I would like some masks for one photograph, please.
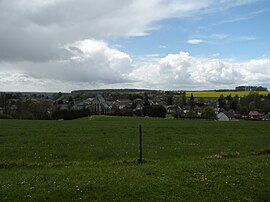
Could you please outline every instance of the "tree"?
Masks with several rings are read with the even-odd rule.
[[[183,92],[180,100],[180,107],[182,107],[186,105],[187,104],[186,101],[186,94],[187,93]]]
[[[202,117],[208,119],[215,119],[216,115],[215,116],[215,112],[213,108],[208,106],[209,107],[205,107],[202,112]]]
[[[221,108],[225,109],[226,107],[226,102],[222,93],[218,99],[219,107],[220,108]]]
[[[72,96],[69,96],[68,104],[71,106],[74,106],[74,100]]]
[[[200,107],[204,106],[204,98],[200,98],[199,101],[200,102],[196,104]]]
[[[58,92],[57,97],[57,98],[61,98],[62,96],[62,92]]]
[[[160,105],[154,105],[150,106],[144,106],[143,109],[143,114],[144,116],[155,117],[160,117],[165,118],[166,116],[166,110],[164,106]]]
[[[189,110],[187,114],[186,113],[186,117],[188,117],[193,118],[197,116],[197,115],[194,110]]]
[[[173,105],[173,96],[168,96],[166,99],[167,106],[168,105]]]
[[[236,95],[235,96],[232,100],[229,107],[231,108],[229,109],[234,109],[232,110],[237,111],[239,102],[239,97],[240,96]]]
[[[195,105],[195,103],[193,93],[191,93],[191,98],[190,96],[189,104],[191,107],[191,109],[194,109]]]
[[[253,101],[249,103],[249,110],[252,111],[256,109],[256,105],[255,101]]]
[[[39,120],[48,119],[50,118],[48,113],[47,110],[48,106],[44,103],[34,103],[29,99],[25,100],[19,99],[15,104],[17,108],[15,112],[12,113],[13,117],[20,119],[37,119]]]
[[[150,106],[150,102],[149,102],[148,98],[145,98],[144,102],[144,106]]]

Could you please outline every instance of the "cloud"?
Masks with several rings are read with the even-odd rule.
[[[10,91],[16,92],[20,91],[27,92],[59,92],[57,91],[66,92],[70,92],[71,90],[80,89],[96,89],[100,87],[100,85],[96,85],[96,83],[86,82],[74,82],[57,80],[53,79],[43,78],[36,78],[28,75],[28,74],[17,72],[12,72],[8,71],[10,72],[0,72],[0,86],[1,86],[0,90],[9,92]]]
[[[166,49],[168,47],[165,45],[159,45],[159,48],[162,49]]]
[[[66,82],[77,82],[102,83],[112,84],[115,83],[122,83],[128,81],[125,77],[132,69],[132,61],[129,55],[116,49],[111,48],[103,41],[98,41],[93,39],[89,40],[78,41],[74,43],[65,45],[64,49],[69,53],[70,57],[69,59],[61,60],[54,60],[43,62],[34,62],[28,61],[18,62],[14,64],[12,63],[2,63],[0,66],[0,72],[11,72],[10,75],[15,75],[15,78],[18,78],[17,74],[26,76],[36,79],[42,79],[46,80],[51,79]],[[0,78],[1,82],[7,82],[10,80],[5,80],[5,77]],[[6,77],[8,77],[7,73]]]
[[[239,39],[245,41],[252,41],[258,39],[256,37],[252,36],[240,36]]]
[[[170,54],[163,58],[156,57],[145,59],[138,67],[139,62],[134,63],[129,54],[118,50],[119,46],[109,47],[105,41],[112,37],[121,38],[141,36],[149,34],[154,30],[160,29],[159,22],[165,19],[174,18],[184,18],[207,12],[213,12],[217,10],[256,2],[256,0],[192,0],[188,1],[180,0],[132,0],[128,1],[120,0],[109,1],[105,0],[96,1],[92,0],[18,0],[14,1],[6,0],[0,0],[0,90],[12,89],[25,91],[36,90],[57,91],[62,89],[66,90],[107,87],[144,87],[165,89],[170,88],[178,89],[182,87],[193,88],[207,87],[213,84],[219,86],[228,84],[248,82],[247,78],[253,82],[267,82],[268,76],[259,70],[254,70],[248,62],[245,63],[233,62],[225,60],[217,61],[210,58],[195,57],[183,52],[176,54]],[[188,43],[197,44],[207,41],[207,39],[192,36]],[[250,62],[255,63],[254,67],[269,69],[269,64],[256,60]],[[222,39],[228,36],[216,33],[211,39]],[[158,48],[167,48],[163,44]]]
[[[260,59],[243,62],[235,61],[231,59],[219,59],[208,57],[195,57],[186,52],[181,52],[178,54],[170,54],[160,60],[140,67],[131,72],[129,76],[134,80],[136,80],[141,85],[147,86],[148,88],[161,89],[206,89],[233,88],[238,85],[261,85],[270,86],[270,59]]]
[[[160,56],[160,54],[147,54],[146,57],[151,58],[161,57]]]
[[[187,40],[186,43],[194,45],[195,45],[205,42],[203,40],[199,39],[189,39],[191,40]]]
[[[189,38],[193,38],[186,41],[187,44],[195,45],[203,43],[212,44],[214,44],[221,40],[224,41],[225,38],[226,40],[229,36],[225,34],[216,34],[206,35],[196,34],[198,35],[194,35]]]
[[[69,57],[69,53],[61,47],[67,44],[91,38],[102,40],[112,36],[121,37],[140,36],[148,34],[159,27],[157,23],[162,20],[175,17],[186,17],[203,10],[210,10],[214,8],[219,8],[236,6],[240,4],[246,4],[254,2],[254,0],[231,0],[227,1],[221,0],[204,0],[200,1],[194,0],[187,1],[181,0],[151,0],[147,1],[141,0],[132,0],[128,1],[118,0],[111,1],[105,0],[93,1],[95,0],[49,0],[45,1],[39,0],[18,0],[14,1],[6,0],[0,0],[0,60],[5,61],[34,61],[34,62],[64,59]]]
[[[253,18],[256,17],[256,16],[270,11],[270,9],[268,8],[264,8],[266,9],[262,9],[248,13],[247,13],[243,15],[237,16],[231,19],[218,22],[219,23],[215,23],[212,25],[220,25],[230,23],[234,23],[242,21],[245,21]],[[251,1],[250,3],[252,3]]]
[[[225,34],[213,34],[207,37],[208,38],[213,39],[217,39],[221,40],[226,38],[229,36]]]
[[[1,64],[2,70],[0,73],[0,90],[27,91],[70,91],[76,89],[122,88],[176,89],[189,89],[193,90],[206,89],[214,89],[233,88],[239,85],[262,85],[270,88],[270,61],[268,58],[256,59],[242,62],[231,59],[207,57],[192,56],[187,52],[181,52],[177,54],[169,54],[162,58],[144,58],[144,62],[138,64],[133,62],[129,55],[114,49],[109,48],[105,42],[92,40],[79,41],[66,47],[67,49],[71,48],[72,59],[68,61],[63,61],[56,64],[53,62],[50,64],[46,63],[38,65],[44,68],[36,68],[35,63],[29,63],[19,64],[25,68],[10,71],[10,63]],[[45,65],[48,65],[48,70],[44,71]],[[71,65],[76,62],[78,65]]]

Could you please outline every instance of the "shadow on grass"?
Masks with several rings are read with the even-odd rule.
[[[21,161],[17,162],[0,162],[0,169],[20,168],[47,168],[64,167],[75,167],[73,166],[88,167],[94,166],[97,164],[95,163],[88,163],[70,162],[58,162],[40,163],[36,163]]]
[[[235,158],[240,156],[240,153],[236,151],[237,152],[221,152],[217,154],[211,155],[204,158],[206,159],[216,159],[231,158]]]
[[[141,163],[139,160],[140,159],[133,159],[129,160],[123,159],[125,160],[119,160],[114,162],[113,164],[116,165],[139,165],[144,164],[150,162],[145,160],[144,159]]]
[[[270,153],[270,146],[266,147],[265,147],[257,151],[252,153],[254,155],[269,155]]]

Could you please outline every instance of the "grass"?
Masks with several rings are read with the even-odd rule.
[[[250,91],[226,91],[222,92],[208,91],[196,91],[194,92],[186,92],[186,96],[189,97],[190,97],[192,93],[194,97],[199,98],[216,98],[220,97],[221,93],[224,97],[231,95],[233,97],[237,95],[240,97],[243,97],[249,95]],[[269,92],[267,91],[259,91],[257,92],[261,95],[268,95]]]
[[[246,121],[221,123],[212,121],[187,121],[167,119],[122,118],[116,117],[99,117],[98,116],[70,121],[36,121],[14,120],[0,120],[0,201],[199,201],[270,201],[270,157],[268,151],[270,140],[269,132],[270,126],[269,122],[254,122]],[[138,154],[138,124],[143,124],[143,154],[145,162],[141,165],[137,164]]]

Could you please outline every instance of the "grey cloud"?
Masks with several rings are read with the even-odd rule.
[[[69,50],[76,52],[80,54],[84,54],[83,53],[79,48],[72,46],[67,47],[69,48]]]
[[[140,36],[155,28],[155,22],[164,19],[172,17],[182,17],[199,10],[214,7],[221,7],[225,5],[236,5],[240,2],[245,3],[253,2],[254,0],[247,0],[243,1],[233,0],[227,1],[221,0],[217,1],[213,0],[204,0],[200,1],[194,0],[187,1],[181,0],[151,0],[147,1],[141,0],[116,0],[112,1],[106,0],[45,0],[18,0],[14,1],[6,0],[1,0],[0,5],[0,60],[10,61],[17,60],[39,61],[52,60],[68,57],[67,53],[61,47],[72,42],[92,38],[99,39],[103,39],[110,36]]]
[[[131,80],[125,77],[125,73],[129,73],[132,69],[131,58],[126,54],[115,49],[110,49],[104,41],[86,40],[84,41],[79,41],[66,47],[69,49],[65,50],[70,54],[71,58],[63,60],[54,60],[39,62],[26,61],[13,63],[0,63],[0,72],[12,69],[16,72],[20,72],[33,78],[38,79],[53,79],[66,82],[83,82],[111,84],[127,82],[131,82]]]

